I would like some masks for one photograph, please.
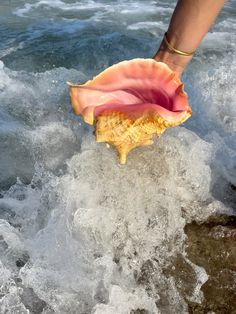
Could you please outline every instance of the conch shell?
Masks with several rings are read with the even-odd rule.
[[[133,59],[133,60],[121,62],[110,67],[91,80],[82,85],[67,83],[70,89],[71,102],[75,113],[83,116],[85,122],[91,124],[95,124],[96,132],[96,141],[109,143],[115,146],[119,154],[121,164],[125,164],[127,155],[130,150],[138,146],[149,145],[153,143],[152,139],[153,135],[160,136],[168,127],[180,125],[191,116],[192,112],[188,102],[188,97],[183,88],[184,87],[176,73],[171,70],[166,64],[150,59]]]

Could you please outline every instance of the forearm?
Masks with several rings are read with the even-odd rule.
[[[168,40],[172,46],[179,50],[187,52],[191,52],[196,50],[207,32],[213,23],[224,4],[224,0],[179,0],[172,16],[167,33]],[[171,52],[163,41],[154,58],[158,61],[166,62],[172,69],[177,71],[180,75],[187,64],[191,60],[192,56],[181,56],[175,53]]]

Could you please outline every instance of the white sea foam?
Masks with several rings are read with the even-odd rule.
[[[206,271],[188,260],[185,250],[186,237],[184,230],[186,223],[195,220],[202,223],[211,215],[218,213],[234,214],[231,205],[225,199],[225,184],[235,183],[235,78],[236,62],[233,51],[218,57],[215,38],[218,34],[214,33],[208,35],[201,49],[184,77],[194,116],[183,126],[169,130],[151,146],[132,151],[125,166],[120,166],[114,149],[103,144],[95,143],[91,127],[85,125],[71,110],[65,81],[84,81],[89,78],[79,71],[60,68],[42,73],[17,72],[9,70],[0,60],[0,183],[3,188],[0,195],[0,277],[1,293],[0,312],[21,313],[37,312],[45,314],[58,313],[129,314],[138,309],[153,313],[189,313],[185,298],[195,302],[202,302],[201,287],[207,279]],[[67,3],[60,1],[41,1],[23,6],[15,13],[24,17],[43,6],[65,10],[104,9],[104,13],[94,13],[94,19],[106,15],[109,20],[119,6],[122,17],[132,14],[132,8],[137,9],[137,2],[118,2],[117,6],[94,1]],[[167,271],[174,266],[174,261],[179,255],[192,271],[192,281],[184,283],[187,294],[183,295],[174,272]],[[164,22],[152,22],[146,18],[155,6],[154,1],[149,1],[145,20],[127,20],[127,27],[133,31],[143,29],[154,34],[156,27],[162,27]],[[223,43],[227,34],[225,21],[220,39]],[[213,51],[208,58],[205,54],[209,49]],[[234,43],[230,42],[230,49],[234,49]]]
[[[63,77],[73,76],[81,74],[59,69],[43,74],[33,74],[30,81],[22,74],[14,73],[3,67],[1,75],[6,83],[3,93],[2,105],[6,96],[10,91],[12,100],[18,99],[21,94],[31,94],[32,87],[38,87],[34,100],[26,97],[21,106],[32,111],[31,106],[39,106],[33,115],[37,122],[33,128],[21,126],[21,138],[37,162],[32,185],[27,186],[18,181],[0,200],[0,206],[5,209],[5,215],[13,215],[10,219],[12,225],[19,225],[20,231],[3,221],[2,238],[12,253],[3,262],[6,273],[3,285],[7,300],[11,294],[13,304],[21,309],[22,313],[26,311],[21,299],[24,289],[31,287],[39,301],[47,304],[43,313],[50,313],[50,308],[59,313],[84,313],[92,310],[96,313],[129,313],[133,310],[144,309],[152,313],[159,313],[162,307],[156,308],[155,304],[162,296],[157,287],[157,282],[167,289],[167,311],[172,312],[178,304],[180,313],[187,313],[187,307],[176,286],[173,278],[167,278],[162,272],[166,261],[182,251],[185,238],[183,231],[186,221],[196,220],[203,221],[211,214],[223,212],[230,213],[230,209],[211,197],[212,172],[211,165],[214,161],[219,141],[213,144],[202,139],[195,133],[183,127],[170,130],[151,147],[138,149],[130,154],[126,166],[120,166],[117,161],[117,157],[113,149],[107,149],[105,145],[95,143],[92,133],[77,123],[72,114],[67,109],[69,116],[58,109],[59,99],[66,92]],[[148,284],[152,297],[147,292],[144,286],[138,284],[136,279],[145,263],[151,260],[155,264],[155,277]],[[31,260],[23,267],[17,276],[21,279],[23,288],[13,284],[12,288],[7,288],[13,275],[18,273],[14,263],[25,251]],[[193,300],[201,300],[200,288],[207,278],[202,270],[193,265],[193,270],[197,277],[195,287],[189,297]],[[16,111],[14,118],[26,120],[22,113]],[[47,106],[49,115],[44,123],[42,117]],[[12,314],[15,309],[7,303]]]
[[[2,58],[7,55],[18,50],[19,49],[23,48],[23,44],[21,43],[13,47],[6,49],[0,51],[0,58]]]
[[[161,21],[157,22],[154,21],[150,22],[146,21],[144,22],[140,22],[132,24],[127,27],[128,30],[139,30],[147,32],[152,34],[156,36],[160,36],[162,35],[164,30],[165,30],[165,24],[162,22]]]
[[[152,14],[160,14],[160,16],[168,14],[169,15],[173,10],[173,5],[169,7],[162,7],[157,5],[156,1],[147,1],[144,3],[140,3],[139,1],[135,1],[131,0],[127,1],[122,0],[117,2],[112,2],[92,1],[94,0],[68,3],[58,0],[53,1],[47,0],[40,0],[35,3],[27,3],[22,7],[17,8],[12,12],[16,15],[20,17],[28,17],[34,11],[36,11],[40,8],[45,8],[45,14],[49,13],[48,12],[48,8],[52,8],[57,9],[61,11],[79,11],[78,12],[90,11],[94,12],[94,17],[100,16],[100,18],[105,17],[112,15],[116,19],[117,15],[113,15],[118,11],[120,16],[124,15],[125,17],[138,15],[139,17],[146,16]]]
[[[231,34],[227,32],[216,32],[212,33],[208,33],[202,43],[201,47],[205,49],[209,49],[220,50],[221,52],[230,50],[228,49],[231,48],[235,48],[236,46],[236,36],[235,34]],[[221,43],[222,47],[220,46],[219,48],[219,40]]]

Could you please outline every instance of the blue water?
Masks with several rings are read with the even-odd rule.
[[[228,215],[234,214],[235,197],[229,187],[235,186],[236,118],[236,53],[236,0],[228,1],[213,27],[207,35],[183,77],[194,115],[182,126],[169,130],[152,146],[134,150],[129,156],[127,165],[123,167],[118,164],[116,153],[105,145],[95,143],[92,127],[85,125],[81,119],[73,114],[65,81],[83,82],[112,64],[125,59],[153,56],[168,25],[176,1],[132,0],[105,1],[43,0],[32,1],[18,0],[1,0],[0,7],[0,228],[0,313],[61,313],[130,314],[139,309],[151,313],[188,313],[187,300],[200,303],[203,298],[200,288],[207,279],[207,274],[204,269],[190,262],[185,253],[185,239],[184,226],[191,221],[204,222],[210,215],[224,213]],[[193,276],[183,282],[181,288],[172,272],[167,270],[176,256],[181,256],[192,270]],[[141,280],[146,273],[149,280]],[[182,269],[176,269],[176,275]]]

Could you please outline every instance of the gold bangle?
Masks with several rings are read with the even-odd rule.
[[[176,49],[168,42],[167,37],[167,33],[165,33],[164,37],[164,41],[167,46],[167,47],[171,52],[184,56],[190,56],[194,54],[195,52],[196,51],[190,52],[186,52]]]

